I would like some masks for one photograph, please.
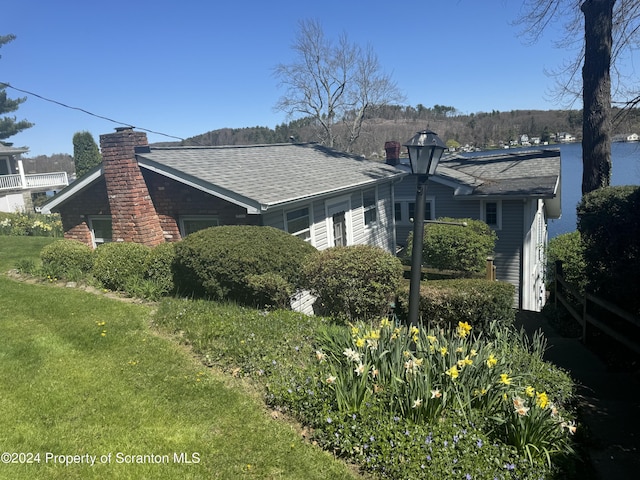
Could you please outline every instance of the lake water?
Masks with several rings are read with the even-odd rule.
[[[581,199],[582,173],[582,147],[581,143],[560,144],[561,159],[562,207],[562,217],[557,220],[550,220],[548,226],[549,238],[576,230],[577,222],[576,208]],[[640,143],[635,142],[613,142],[612,147],[612,170],[611,185],[617,186],[622,185],[640,185]]]

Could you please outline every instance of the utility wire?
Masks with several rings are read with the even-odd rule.
[[[55,100],[47,98],[41,95],[15,87],[5,82],[0,82],[0,89],[6,88],[10,88],[19,92],[39,98],[43,100],[69,109],[76,110],[94,117],[102,119],[120,125],[126,126],[150,133],[184,141],[185,139],[175,136],[155,131],[140,127],[136,127],[126,122],[122,122],[103,116],[91,112],[82,108],[71,106]]]

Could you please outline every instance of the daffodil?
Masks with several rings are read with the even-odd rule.
[[[509,378],[508,374],[504,373],[503,373],[501,374],[500,375],[500,380],[499,382],[505,385],[510,385],[511,383],[511,378]]]
[[[446,355],[448,351],[446,347],[447,346],[442,346],[444,347],[441,347],[439,351],[440,351],[441,355],[444,356]]]
[[[359,376],[360,376],[365,373],[366,369],[366,368],[361,362],[354,370],[355,373]]]
[[[317,359],[320,362],[324,362],[322,361],[326,360],[326,354],[323,352],[319,350],[316,350],[315,354]]]
[[[459,372],[456,365],[455,367],[455,365],[449,369],[444,373],[449,376],[453,379],[457,379],[459,375]]]
[[[356,347],[360,348],[364,347],[365,343],[365,340],[362,338],[357,338],[357,339],[355,343]]]
[[[536,393],[536,405],[543,409],[546,408],[549,403],[548,397],[546,393],[544,392],[539,392],[541,393]]]
[[[348,360],[356,362],[360,362],[360,354],[356,351],[350,348],[346,348],[343,353],[347,358]]]
[[[490,354],[488,359],[487,359],[486,363],[489,368],[493,368],[497,363],[497,359],[495,358],[493,354]]]
[[[390,320],[386,317],[381,320],[380,325],[382,328],[387,327],[389,327],[391,324]]]
[[[442,396],[442,394],[439,389],[433,389],[435,390],[431,390],[431,398],[433,399],[437,398],[441,398]]]
[[[460,338],[464,338],[468,336],[472,328],[467,322],[459,322],[458,325],[457,329],[457,333]]]
[[[418,398],[419,399],[414,400],[412,407],[413,408],[415,409],[420,407],[422,404],[422,399]]]
[[[437,337],[436,337],[432,335],[428,335],[427,338],[430,343],[437,343]]]
[[[326,383],[329,384],[334,384],[336,381],[336,377],[334,376],[329,376],[328,378],[327,376]]]
[[[525,394],[529,397],[533,397],[535,394],[535,389],[531,386],[527,386],[525,389]]]

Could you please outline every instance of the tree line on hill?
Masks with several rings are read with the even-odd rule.
[[[582,129],[582,112],[578,110],[514,110],[507,112],[498,111],[463,114],[453,107],[438,105],[427,107],[420,105],[414,106],[387,105],[371,109],[365,130],[354,144],[353,153],[374,159],[384,157],[384,145],[386,141],[398,141],[402,144],[418,131],[428,128],[434,131],[450,146],[477,149],[494,149],[520,142],[522,135],[539,138],[541,142],[553,142],[556,135],[563,132],[569,133],[580,140]],[[263,126],[218,129],[188,138],[181,142],[165,142],[153,144],[157,146],[205,146],[263,144],[295,142],[321,142],[321,128],[313,118],[302,118],[270,128]],[[640,111],[633,109],[621,113],[614,124],[613,134],[640,133]],[[340,129],[340,123],[335,128]]]

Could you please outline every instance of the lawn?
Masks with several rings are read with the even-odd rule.
[[[150,325],[153,306],[124,302],[77,290],[47,284],[31,285],[0,276],[0,451],[17,454],[2,457],[0,479],[43,478],[49,479],[136,478],[231,478],[357,478],[351,469],[318,448],[305,442],[290,423],[272,420],[260,397],[241,380],[202,366],[186,348],[157,333]],[[0,267],[3,272],[15,266],[15,262],[24,258],[36,260],[39,249],[51,239],[0,236]]]

